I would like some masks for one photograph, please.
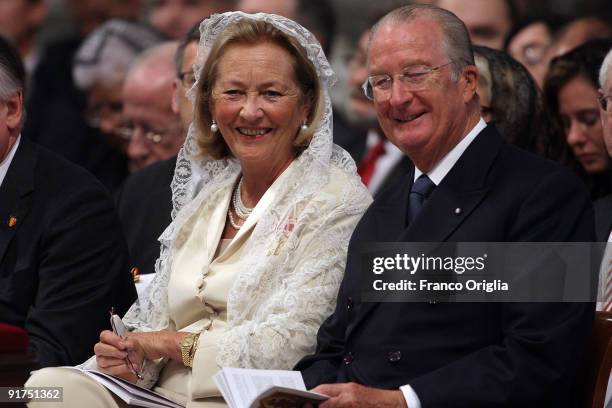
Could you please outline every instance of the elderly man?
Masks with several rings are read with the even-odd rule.
[[[173,85],[175,77],[173,59],[178,43],[171,42],[156,46],[140,56],[130,69],[124,83],[122,94],[124,103],[123,114],[128,126],[123,131],[130,133],[130,141],[126,151],[130,160],[132,170],[136,170],[159,161],[169,159],[177,154],[184,141],[184,130],[178,114],[172,110],[171,103],[173,95]]]
[[[140,295],[153,276],[155,269],[155,262],[159,255],[160,248],[158,238],[171,221],[172,199],[170,184],[173,176],[176,163],[176,155],[171,158],[155,163],[131,175],[117,192],[116,201],[120,218],[124,227],[132,263],[132,272],[135,276],[137,290]],[[171,104],[174,112],[180,115],[183,130],[188,129],[193,117],[193,107],[191,101],[187,98],[186,93],[194,83],[194,73],[192,67],[195,61],[200,36],[199,25],[195,25],[181,41],[177,49],[175,57],[175,68],[174,93],[172,101],[166,101]]]
[[[309,387],[318,386],[313,390],[332,397],[320,407],[352,406],[479,407],[574,406],[570,398],[593,317],[593,304],[499,303],[363,303],[361,297],[362,247],[370,242],[452,242],[591,241],[594,237],[592,211],[588,195],[577,179],[561,167],[506,144],[493,126],[487,126],[481,118],[476,90],[478,77],[466,27],[454,14],[434,6],[412,5],[391,11],[372,30],[368,54],[368,95],[373,98],[380,125],[387,138],[409,156],[415,166],[408,176],[380,194],[364,215],[351,237],[345,275],[339,291],[336,309],[320,328],[316,353],[303,359],[297,366]]]
[[[136,294],[129,274],[127,249],[112,202],[104,187],[85,171],[20,136],[23,117],[24,69],[17,53],[4,39],[0,38],[0,220],[0,322],[25,328],[29,335],[31,351],[42,366],[70,365],[82,362],[88,357],[102,330],[108,327],[108,310],[114,306],[119,313],[124,313],[134,300]]]

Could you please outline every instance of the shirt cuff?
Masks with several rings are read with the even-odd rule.
[[[408,408],[421,408],[421,404],[419,399],[416,393],[413,388],[409,385],[405,385],[399,388],[402,392],[407,404]]]

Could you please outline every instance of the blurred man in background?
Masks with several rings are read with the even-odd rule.
[[[175,71],[173,60],[177,47],[177,42],[163,44],[149,50],[139,57],[130,70],[126,78],[123,89],[124,108],[123,113],[126,124],[124,132],[130,134],[130,141],[127,148],[127,152],[132,170],[136,170],[159,161],[168,159],[176,155],[183,143],[185,135],[183,127],[180,121],[180,116],[172,110],[173,87],[175,76]]]
[[[160,247],[158,238],[171,221],[172,201],[170,188],[177,158],[175,154],[172,158],[155,163],[131,175],[117,192],[116,203],[124,229],[132,262],[132,270],[139,296],[152,278],[155,271],[155,262],[159,255]],[[193,85],[195,80],[193,68],[200,36],[199,27],[197,23],[181,41],[175,54],[175,67],[174,94],[172,100],[172,110],[181,117],[182,128],[186,132],[193,117],[193,105],[185,94]]]

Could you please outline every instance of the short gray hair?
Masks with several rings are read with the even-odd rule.
[[[18,81],[15,76],[11,74],[6,66],[2,64],[2,61],[0,61],[0,101],[5,101],[12,97],[17,91],[22,90],[22,86],[20,86]]]
[[[610,68],[612,67],[612,49],[610,49],[610,50],[604,59],[599,73],[599,84],[602,89],[603,89],[606,84],[607,79],[608,80],[610,72]]]
[[[453,62],[451,73],[451,77],[454,81],[458,80],[464,67],[471,65],[475,65],[474,55],[470,38],[469,33],[463,21],[451,12],[431,4],[411,4],[396,9],[390,12],[386,15],[373,26],[370,35],[370,41],[369,48],[372,40],[378,28],[388,23],[407,23],[421,17],[430,17],[439,23],[443,37],[442,44],[449,58]]]

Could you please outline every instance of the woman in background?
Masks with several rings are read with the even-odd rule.
[[[546,106],[554,126],[549,136],[554,140],[565,141],[565,148],[559,159],[575,170],[584,180],[591,193],[593,200],[612,193],[612,182],[610,158],[605,147],[597,97],[599,69],[605,56],[612,46],[612,40],[595,40],[582,45],[565,54],[553,59],[544,86],[544,94]]]
[[[543,105],[542,95],[534,80],[525,67],[504,52],[486,47],[480,46],[474,46],[475,61],[479,71],[478,94],[480,98],[481,114],[486,122],[494,122],[497,128],[506,141],[524,149],[547,157],[549,147],[546,142],[546,122]]]

